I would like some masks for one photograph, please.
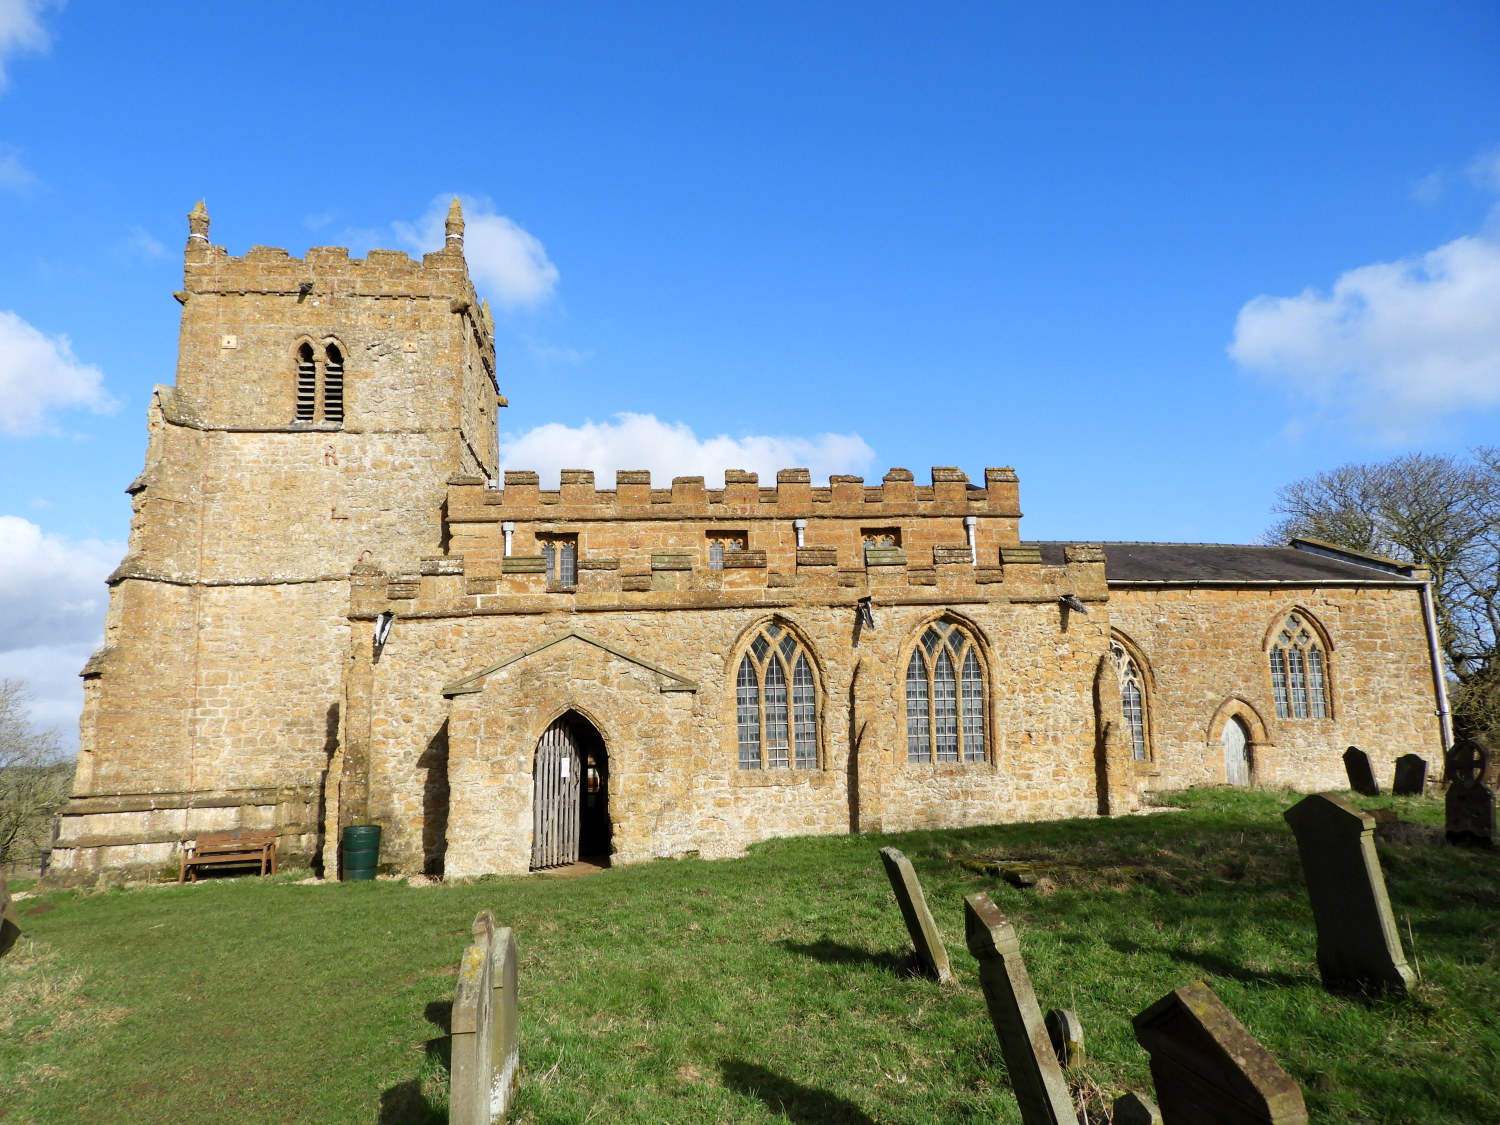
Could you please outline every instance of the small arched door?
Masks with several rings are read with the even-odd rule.
[[[575,712],[569,712],[552,723],[540,738],[534,755],[533,834],[532,870],[573,864],[582,856],[609,856],[611,831],[607,808],[607,763],[604,742],[595,727]]]
[[[1251,767],[1249,745],[1249,733],[1243,721],[1237,717],[1231,716],[1225,723],[1221,739],[1224,755],[1226,782],[1231,785],[1240,786],[1249,786],[1251,782]]]

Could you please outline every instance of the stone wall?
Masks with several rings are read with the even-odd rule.
[[[1250,730],[1253,776],[1256,784],[1346,788],[1341,752],[1349,745],[1360,745],[1378,764],[1412,751],[1434,762],[1442,752],[1419,588],[1412,585],[1367,586],[1252,588],[1113,588],[1110,601],[1110,621],[1144,658],[1148,674],[1152,762],[1134,767],[1150,787],[1170,789],[1225,781],[1221,736],[1225,719],[1236,713]],[[1319,625],[1326,636],[1331,718],[1277,718],[1268,657],[1273,636],[1292,611],[1301,611]]]

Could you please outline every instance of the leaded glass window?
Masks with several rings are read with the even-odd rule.
[[[1132,757],[1137,760],[1144,760],[1148,757],[1147,746],[1146,697],[1143,677],[1135,661],[1120,642],[1111,642],[1110,650],[1115,662],[1119,683],[1123,716],[1131,741]]]
[[[541,552],[546,562],[547,583],[549,587],[559,587],[568,588],[576,586],[577,539],[573,536],[551,536],[541,540]]]
[[[1331,714],[1327,677],[1326,658],[1317,635],[1297,613],[1287,618],[1270,652],[1270,666],[1276,713],[1279,718],[1328,718]]]
[[[747,536],[743,533],[725,533],[713,532],[708,535],[709,561],[709,570],[723,570],[726,555],[747,549]]]
[[[809,656],[799,639],[784,627],[773,623],[761,630],[752,641],[739,666],[736,681],[736,701],[738,764],[740,769],[816,769],[818,762],[817,692]]]
[[[907,663],[905,689],[908,761],[914,763],[945,762],[983,762],[986,756],[984,675],[972,640],[962,629],[948,622],[938,622],[924,630]]]

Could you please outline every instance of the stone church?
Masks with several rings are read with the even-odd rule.
[[[627,864],[665,856],[731,857],[757,841],[788,835],[903,830],[1131,812],[1154,790],[1209,784],[1343,787],[1341,751],[1357,743],[1386,765],[1400,753],[1441,754],[1446,714],[1424,571],[1306,541],[1284,547],[1024,541],[1016,473],[892,469],[876,482],[786,468],[771,481],[730,469],[717,489],[698,476],[655,482],[646,471],[564,471],[555,490],[527,471],[499,471],[494,325],[465,268],[462,215],[454,202],[443,249],[424,256],[315,247],[302,259],[262,246],[236,258],[211,243],[204,205],[190,212],[176,384],[154,389],[145,469],[128,487],[134,510],[127,556],[111,577],[105,642],[83,670],[86,695],[76,782],[51,859],[54,880],[175,869],[182,842],[202,831],[275,827],[283,861],[313,861],[334,874],[341,826],[383,825],[383,861],[399,872],[520,873],[592,855]]]

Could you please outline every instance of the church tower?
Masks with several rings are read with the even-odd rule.
[[[421,557],[441,553],[443,501],[448,478],[495,478],[498,406],[492,320],[473,290],[463,252],[464,220],[456,198],[447,217],[444,247],[416,261],[399,251],[373,250],[362,260],[337,247],[313,247],[302,260],[281,249],[256,246],[240,258],[209,242],[209,216],[202,201],[189,214],[177,383],[153,392],[145,470],[130,486],[134,509],[127,557],[112,576],[105,643],[86,668],[80,761],[73,799],[65,810],[53,864],[83,878],[97,868],[144,868],[171,862],[177,841],[198,830],[279,826],[286,855],[312,846],[324,773],[338,743],[344,674],[349,655],[348,613],[351,569],[417,574]]]

